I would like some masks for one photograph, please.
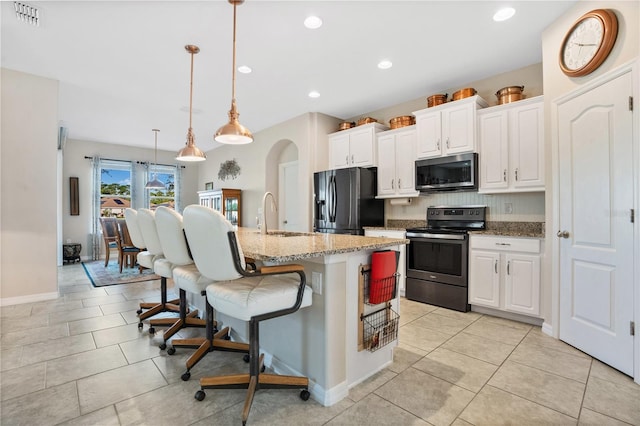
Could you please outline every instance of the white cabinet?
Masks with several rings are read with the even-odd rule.
[[[479,192],[484,193],[544,191],[544,126],[543,99],[541,96],[525,100],[489,108],[478,112],[478,120],[480,179]]]
[[[424,158],[436,157],[476,151],[476,110],[489,106],[480,96],[473,96],[468,98],[413,112],[416,117],[417,141],[417,158]]]
[[[534,316],[540,316],[540,240],[535,238],[522,238],[476,235],[471,235],[470,240],[469,273],[469,303],[512,312]]]
[[[376,166],[376,152],[375,145],[377,133],[388,128],[380,123],[371,123],[335,133],[329,135],[329,169],[333,169],[353,167],[367,167]]]
[[[398,267],[397,271],[399,275],[398,280],[398,291],[400,296],[405,296],[406,266],[406,245],[402,245],[393,249],[401,251],[400,252]],[[380,237],[402,239],[406,238],[406,230],[377,229],[365,229],[365,236],[370,237]]]
[[[377,179],[378,185],[377,197],[382,198],[405,197],[416,197],[420,195],[415,189],[415,165],[416,133],[415,126],[408,126],[404,128],[382,132],[377,135],[378,167]]]

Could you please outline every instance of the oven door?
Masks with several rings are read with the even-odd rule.
[[[431,237],[407,237],[410,241],[407,256],[407,277],[417,279],[466,287],[467,283],[468,261],[468,234],[455,234],[456,239],[452,239],[452,235],[443,234],[442,236],[435,235]]]

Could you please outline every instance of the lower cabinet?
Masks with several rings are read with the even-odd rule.
[[[540,258],[541,242],[538,238],[523,238],[475,235],[470,235],[469,278],[469,304],[477,305],[534,316],[540,316],[540,276],[541,262]]]
[[[400,256],[398,262],[398,271],[399,275],[398,280],[398,291],[400,296],[405,296],[406,266],[406,246],[402,246],[400,249]],[[402,239],[406,238],[406,231],[402,230],[378,229],[365,229],[365,236],[372,237],[376,237],[397,238]]]

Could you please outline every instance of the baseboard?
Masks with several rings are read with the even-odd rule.
[[[511,320],[525,323],[537,326],[542,326],[543,322],[542,318],[533,317],[521,314],[509,312],[504,311],[477,305],[471,305],[471,311]]]
[[[553,337],[553,329],[552,325],[546,322],[543,322],[541,329],[542,332],[547,335]]]
[[[24,296],[13,297],[5,298],[0,298],[0,306],[6,306],[22,304],[28,303],[32,303],[44,301],[51,300],[58,298],[59,296],[58,292],[53,292],[49,293],[43,293]]]
[[[348,389],[346,381],[330,389],[326,389],[309,379],[309,391],[313,399],[324,406],[330,406],[338,402],[348,396]],[[276,374],[302,376],[304,375],[295,370],[277,358],[272,356],[272,354],[264,353],[265,357],[265,365],[273,369]]]

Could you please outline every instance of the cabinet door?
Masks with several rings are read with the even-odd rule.
[[[373,128],[368,128],[360,131],[354,131],[349,135],[350,167],[364,167],[375,166],[374,145],[374,135]]]
[[[494,189],[506,189],[508,186],[508,151],[508,130],[508,111],[500,111],[498,112],[483,114],[479,115],[479,129],[480,151],[479,159],[480,167],[480,183],[479,190],[482,191]]]
[[[329,139],[329,168],[332,169],[349,167],[350,163],[349,152],[349,133],[334,136]]]
[[[395,160],[396,182],[397,193],[402,194],[412,194],[416,193],[415,184],[415,163],[416,141],[416,131],[409,131],[407,132],[396,134],[395,149]],[[379,152],[380,162],[382,159],[382,153]],[[379,167],[378,173],[381,171]]]
[[[540,313],[540,256],[520,254],[505,254],[505,310],[538,316]]]
[[[422,158],[437,157],[441,155],[441,113],[439,111],[429,114],[420,115],[416,117],[417,143],[417,157]]]
[[[500,308],[500,254],[496,252],[472,250],[470,255],[469,280],[469,303],[497,308]]]
[[[211,208],[220,212],[220,213],[224,213],[222,211],[222,194],[221,192],[219,193],[211,196]]]
[[[544,189],[544,134],[543,111],[543,102],[514,108],[510,113],[510,124],[511,154],[510,161],[514,188],[537,188]]]
[[[458,106],[447,108],[442,111],[442,125],[443,153],[449,155],[470,152],[474,152],[475,148],[475,105],[470,103]]]
[[[377,173],[378,191],[378,195],[393,195],[396,191],[396,178],[395,174],[396,170],[396,155],[395,151],[396,141],[395,135],[386,135],[378,138],[378,147],[379,161]]]

